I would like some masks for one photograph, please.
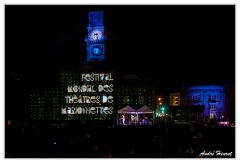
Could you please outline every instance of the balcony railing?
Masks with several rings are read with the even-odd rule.
[[[211,99],[209,98],[207,102],[220,102],[220,101],[215,99]]]
[[[203,102],[201,100],[197,99],[196,100],[192,100],[192,102],[196,103]]]

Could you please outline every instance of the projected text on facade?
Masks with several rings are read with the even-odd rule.
[[[75,78],[75,82],[71,77],[66,78],[68,82],[66,88],[67,92],[64,101],[65,107],[61,107],[61,114],[68,114],[72,115],[77,114],[84,114],[101,115],[103,114],[108,115],[113,114],[113,107],[114,103],[113,88],[114,86],[113,81],[113,74],[111,73],[84,73],[79,75],[78,82]]]

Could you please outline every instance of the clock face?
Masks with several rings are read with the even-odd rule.
[[[90,35],[91,40],[98,40],[102,38],[102,32],[99,30],[93,30]]]
[[[93,55],[98,56],[102,55],[101,54],[101,49],[100,48],[96,46],[97,47],[93,47],[92,50]]]

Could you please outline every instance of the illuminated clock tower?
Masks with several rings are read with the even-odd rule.
[[[105,57],[105,39],[103,21],[103,11],[100,11],[96,12],[90,12],[88,13],[89,19],[89,25],[87,28],[88,32],[88,36],[86,36],[85,40],[87,47],[87,62],[98,61],[104,61]]]

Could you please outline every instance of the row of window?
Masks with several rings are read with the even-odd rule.
[[[193,101],[201,101],[200,96],[201,95],[193,95],[192,98]],[[217,100],[216,95],[209,95],[208,100],[211,101],[216,101]]]

